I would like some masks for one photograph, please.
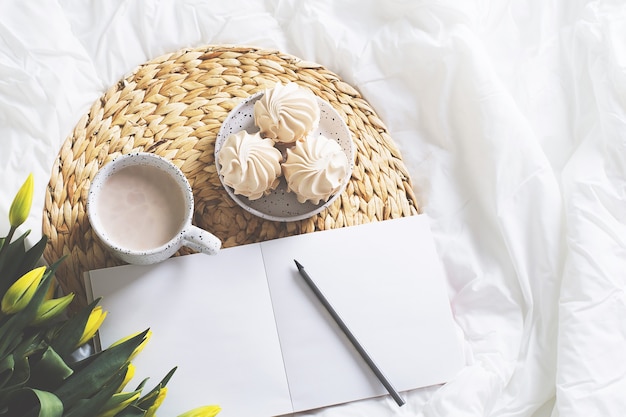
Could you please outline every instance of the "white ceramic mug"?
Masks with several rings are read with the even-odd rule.
[[[218,253],[222,242],[214,235],[193,225],[194,200],[192,190],[184,174],[171,162],[157,155],[149,153],[133,153],[118,157],[106,164],[96,173],[89,190],[87,202],[87,214],[93,230],[101,241],[115,256],[128,263],[145,265],[160,262],[170,257],[183,246],[208,254]]]

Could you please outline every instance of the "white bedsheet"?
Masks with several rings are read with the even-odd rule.
[[[7,214],[12,197],[30,171],[35,175],[36,190],[33,211],[27,223],[33,242],[41,235],[41,217],[46,185],[59,147],[85,112],[106,89],[144,61],[184,47],[211,44],[244,44],[277,49],[323,65],[357,88],[386,124],[409,168],[422,209],[434,219],[434,230],[449,282],[449,295],[467,357],[467,366],[451,383],[409,393],[407,405],[399,410],[389,398],[374,399],[301,414],[322,417],[418,416],[577,417],[626,415],[626,41],[626,8],[623,1],[537,0],[432,1],[426,0],[287,0],[37,1],[5,0],[0,3],[0,231],[7,231]]]

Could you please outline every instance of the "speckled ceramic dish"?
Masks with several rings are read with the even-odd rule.
[[[224,187],[230,196],[236,203],[249,212],[266,220],[285,222],[305,219],[320,212],[334,201],[344,191],[352,172],[354,161],[354,150],[351,134],[344,120],[329,103],[319,98],[320,112],[320,122],[318,128],[313,131],[313,135],[323,135],[338,142],[351,164],[340,190],[326,201],[320,201],[319,205],[310,202],[300,203],[294,193],[287,191],[287,187],[284,177],[281,177],[280,184],[273,192],[256,200],[250,200],[244,196],[235,194],[232,188],[225,185],[223,181],[223,176],[220,172],[221,167],[218,161],[218,155],[224,142],[231,134],[244,130],[251,134],[260,130],[254,123],[254,103],[265,93],[261,92],[247,98],[232,110],[226,118],[221,127],[216,140],[215,149],[215,159],[218,173]]]

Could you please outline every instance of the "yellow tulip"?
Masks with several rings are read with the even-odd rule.
[[[220,406],[214,405],[207,406],[203,406],[189,411],[178,416],[179,417],[213,417],[217,415],[221,410]]]
[[[54,276],[51,280],[50,285],[44,299],[47,300],[49,300],[53,298],[56,292],[57,286],[56,278]]]
[[[120,385],[118,392],[121,392],[123,389],[134,376],[135,375],[136,367],[131,363],[129,363],[127,367],[126,372],[124,379]]]
[[[42,266],[29,271],[12,284],[6,292],[1,301],[1,310],[6,314],[14,314],[24,309],[32,299],[43,277],[46,267]]]
[[[104,311],[101,306],[96,306],[91,312],[86,325],[83,331],[83,333],[77,345],[78,348],[83,345],[93,337],[105,319],[108,312]]]
[[[24,223],[28,216],[31,208],[34,186],[33,174],[29,174],[26,180],[21,187],[15,197],[11,205],[9,213],[9,219],[11,227],[15,228]]]
[[[124,392],[115,394],[109,399],[105,405],[105,411],[97,416],[100,417],[113,417],[133,403],[140,397],[140,391],[136,391],[128,393]]]
[[[44,301],[39,307],[34,321],[30,324],[34,325],[38,325],[46,322],[58,316],[65,311],[74,298],[74,293],[71,293],[63,297],[56,299],[52,299]]]
[[[130,356],[128,360],[133,360],[137,355],[139,353],[143,350],[145,346],[148,342],[152,335],[152,331],[148,330],[143,340],[137,347]],[[142,332],[137,332],[118,340],[112,344],[109,348],[116,346],[136,336]]]
[[[158,409],[164,400],[167,394],[167,387],[164,387],[159,390],[158,396],[152,406],[149,407],[144,417],[154,417],[156,414],[157,409]]]

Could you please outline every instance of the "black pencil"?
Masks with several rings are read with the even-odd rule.
[[[328,301],[299,262],[294,259],[296,265],[300,274],[318,299],[329,313],[340,328],[366,363],[383,385],[398,405],[401,406],[405,404],[402,398],[372,359]]]

